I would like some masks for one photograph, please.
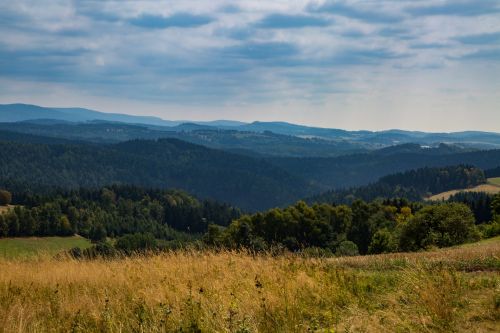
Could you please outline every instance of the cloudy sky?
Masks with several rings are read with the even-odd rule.
[[[352,129],[381,129],[396,128],[441,131],[463,130],[467,129],[500,131],[500,0],[386,0],[340,1],[274,0],[93,1],[17,0],[0,2],[0,103],[22,102],[50,106],[79,106],[110,112],[160,116],[166,119],[211,120],[215,119],[254,120],[279,120],[325,127]]]

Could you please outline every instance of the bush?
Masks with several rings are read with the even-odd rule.
[[[10,204],[12,201],[12,194],[8,191],[4,190],[0,190],[0,205],[1,205],[5,206]]]
[[[121,237],[116,241],[115,247],[117,250],[125,252],[127,254],[131,254],[135,252],[142,252],[157,249],[158,245],[156,240],[152,234],[148,233],[143,234],[139,233],[134,234],[129,234]]]
[[[500,221],[496,221],[489,224],[484,224],[480,226],[480,230],[483,238],[491,238],[500,235]]]
[[[68,255],[75,259],[85,259],[108,258],[115,258],[118,254],[114,247],[108,242],[100,242],[89,248],[83,250],[78,247],[73,248],[68,251]]]
[[[359,255],[359,251],[357,246],[354,242],[350,241],[344,241],[339,244],[335,254],[338,256],[352,256]]]
[[[392,234],[388,229],[384,228],[379,230],[373,235],[368,251],[371,254],[388,253],[397,251],[397,247]]]
[[[463,204],[459,203],[445,203],[426,207],[421,210],[403,227],[399,243],[401,249],[409,251],[414,251],[429,248],[433,246],[442,247],[457,245],[473,240],[477,234],[474,217],[470,208]]]

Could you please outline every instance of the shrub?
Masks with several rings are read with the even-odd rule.
[[[12,200],[12,194],[8,191],[4,190],[0,190],[0,205],[1,205],[5,206],[10,204]]]
[[[139,233],[134,234],[130,234],[120,237],[115,244],[115,248],[120,251],[130,254],[136,252],[142,252],[157,249],[158,245],[156,240],[152,234],[148,233],[143,234]]]
[[[466,205],[459,203],[445,203],[426,207],[421,210],[403,227],[400,239],[400,248],[404,250],[415,251],[421,249],[425,249],[433,246],[442,247],[457,245],[473,240],[477,234],[475,226],[475,220],[472,211]]]
[[[371,254],[388,253],[396,251],[397,247],[392,234],[388,229],[384,228],[378,230],[374,235],[369,246],[368,252]]]
[[[352,256],[359,255],[359,251],[357,246],[354,242],[350,241],[343,241],[338,246],[335,254],[338,256]]]

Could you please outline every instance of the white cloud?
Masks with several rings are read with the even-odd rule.
[[[492,129],[493,124],[500,124],[500,114],[493,112],[499,104],[500,50],[491,42],[461,43],[460,36],[494,34],[500,31],[500,16],[494,1],[486,1],[477,7],[474,1],[328,1],[263,1],[257,0],[225,1],[84,1],[21,0],[0,4],[0,80],[18,88],[0,91],[0,101],[12,101],[13,96],[21,102],[82,105],[82,101],[102,110],[117,111],[112,104],[120,105],[120,111],[133,113],[150,112],[164,117],[180,119],[187,115],[201,119],[227,118],[236,119],[277,119],[351,128],[400,127],[426,129],[433,125],[421,120],[419,113],[431,113],[444,119],[458,112],[463,116],[473,112],[478,124],[464,121],[463,126]],[[194,23],[172,24],[170,18],[188,12]],[[144,22],[134,25],[132,19],[160,18],[156,26]],[[456,117],[450,122],[440,122],[440,126],[457,129],[461,126]],[[124,99],[135,102],[119,103]]]

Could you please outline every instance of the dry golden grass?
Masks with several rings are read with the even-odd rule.
[[[499,332],[500,296],[499,265],[500,243],[497,239],[482,244],[426,253],[400,254],[333,259],[319,258],[303,258],[291,255],[274,256],[229,252],[175,252],[158,255],[112,260],[78,261],[67,259],[40,258],[28,260],[0,260],[0,332],[454,332]]]
[[[440,193],[427,198],[427,200],[434,201],[440,201],[449,199],[451,196],[460,192],[483,192],[491,194],[495,194],[500,193],[500,186],[492,183],[487,183],[489,184],[482,184],[475,187],[466,189],[452,190]]]
[[[16,207],[12,205],[8,205],[6,206],[0,205],[0,214],[7,212],[8,210],[14,208],[12,207]]]

